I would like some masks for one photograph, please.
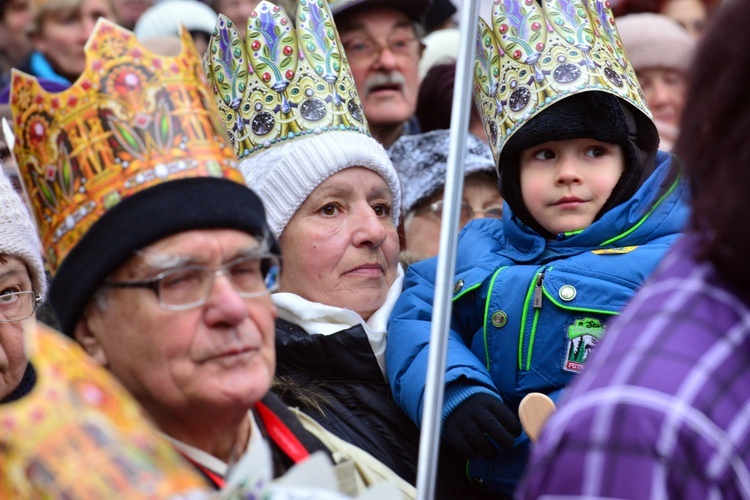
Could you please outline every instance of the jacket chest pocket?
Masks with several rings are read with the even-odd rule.
[[[574,273],[550,267],[537,269],[533,276],[525,278],[525,285],[513,284],[514,296],[523,296],[521,306],[511,307],[507,297],[499,294],[490,302],[498,304],[494,311],[488,313],[484,328],[495,329],[494,338],[504,337],[505,341],[495,347],[506,351],[487,354],[498,363],[490,371],[503,387],[509,387],[512,367],[516,390],[524,392],[540,390],[546,391],[564,386],[574,374],[582,372],[597,344],[603,337],[608,322],[621,311],[636,292],[637,286],[633,283],[602,273],[589,272],[582,276],[579,269]],[[508,351],[509,347],[515,347],[512,360]],[[494,349],[492,340],[489,344],[489,350]],[[515,336],[515,342],[510,342],[510,336]]]

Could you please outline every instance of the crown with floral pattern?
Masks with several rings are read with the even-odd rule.
[[[627,59],[607,0],[542,0],[541,5],[535,0],[495,0],[492,15],[492,28],[480,17],[477,41],[477,53],[474,66],[474,98],[480,113],[497,165],[503,149],[512,135],[525,123],[552,104],[566,97],[584,91],[602,91],[611,93],[633,105],[648,117],[652,118],[634,71]]]
[[[33,209],[51,273],[55,273],[61,262],[95,222],[120,201],[140,191],[169,180],[196,177],[221,177],[243,183],[234,154],[218,120],[218,112],[208,90],[200,60],[188,32],[182,29],[182,52],[175,57],[162,57],[144,49],[132,33],[109,21],[100,18],[85,47],[88,66],[73,86],[53,95],[42,88],[36,78],[14,70],[12,77],[11,105],[16,139],[14,151],[25,188]]]
[[[246,41],[242,38],[232,21],[221,14],[204,59],[204,65],[218,105],[238,157],[243,158],[283,141],[289,141],[306,135],[338,130],[351,130],[370,135],[351,72],[326,0],[299,0],[295,26],[281,7],[264,0],[256,8],[247,21]]]

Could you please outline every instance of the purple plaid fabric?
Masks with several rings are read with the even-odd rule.
[[[694,236],[685,236],[678,242],[649,281],[609,329],[585,373],[575,381],[560,408],[547,423],[517,491],[517,498],[676,498],[687,499],[750,498],[750,309],[747,302],[737,298],[709,263],[697,263],[693,256]]]

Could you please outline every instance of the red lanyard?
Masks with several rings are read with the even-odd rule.
[[[180,454],[196,467],[196,468],[212,482],[216,489],[222,489],[225,484],[224,478],[218,474],[212,471],[206,467],[190,457],[186,454],[180,451]]]
[[[309,453],[303,445],[284,423],[267,406],[260,402],[255,405],[258,414],[265,426],[269,436],[274,442],[294,463],[298,463],[309,457]]]
[[[267,431],[270,438],[294,463],[298,463],[309,457],[309,452],[285,424],[267,406],[259,402],[254,406]],[[224,478],[218,474],[210,470],[186,454],[181,452],[181,454],[212,482],[217,489],[223,488],[225,483]]]

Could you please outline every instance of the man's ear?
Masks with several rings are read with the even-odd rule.
[[[97,322],[96,317],[101,313],[93,311],[90,304],[86,309],[76,325],[74,331],[74,338],[89,355],[102,366],[107,367],[108,363],[106,354],[98,339],[96,327]]]

